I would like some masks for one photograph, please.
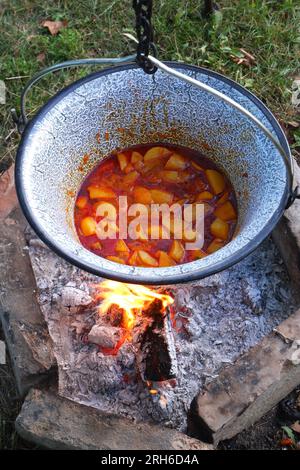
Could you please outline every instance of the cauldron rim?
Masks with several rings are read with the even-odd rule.
[[[24,152],[28,139],[34,135],[36,131],[34,127],[59,101],[80,86],[100,77],[127,70],[140,68],[135,62],[123,65],[110,67],[90,74],[76,81],[65,87],[46,102],[25,127],[17,152],[15,164],[15,178],[17,195],[23,212],[27,220],[40,239],[59,256],[81,269],[95,275],[123,282],[151,285],[160,284],[174,284],[191,282],[217,273],[234,265],[249,255],[268,237],[278,222],[286,207],[290,194],[292,183],[289,170],[287,173],[287,178],[284,192],[277,209],[268,223],[249,243],[224,259],[204,269],[200,268],[189,273],[178,273],[164,279],[160,277],[155,283],[152,277],[143,276],[140,281],[129,273],[118,273],[116,269],[108,270],[102,266],[96,269],[81,260],[81,258],[72,253],[68,249],[62,250],[49,238],[35,217],[30,206],[26,201],[22,178],[22,169]],[[217,79],[228,84],[239,91],[255,104],[268,120],[272,126],[280,143],[289,157],[290,166],[293,163],[290,149],[285,135],[274,115],[257,96],[233,80],[219,73],[203,67],[172,61],[163,62],[170,67],[198,72]],[[169,270],[171,274],[173,267],[163,268]],[[140,268],[146,271],[150,268]]]

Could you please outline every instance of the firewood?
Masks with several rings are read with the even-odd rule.
[[[136,354],[136,358],[139,371],[143,380],[152,382],[169,380],[176,377],[177,371],[177,363],[175,346],[170,318],[168,309],[163,310],[162,304],[159,299],[155,299],[143,313],[140,320],[136,326],[133,338]]]

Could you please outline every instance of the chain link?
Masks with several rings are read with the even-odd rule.
[[[154,74],[158,68],[147,59],[150,52],[152,56],[156,56],[156,48],[153,42],[153,30],[151,22],[152,10],[152,0],[133,0],[133,7],[135,11],[136,17],[136,30],[138,42],[137,51],[137,55],[136,59],[137,63],[141,66],[146,73],[150,74]]]
[[[290,195],[287,203],[286,208],[287,209],[293,204],[296,199],[300,199],[300,190],[299,186],[296,186],[294,190],[292,191]]]

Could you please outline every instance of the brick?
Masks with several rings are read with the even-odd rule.
[[[16,431],[25,439],[31,441],[42,447],[53,449],[114,450],[211,450],[212,446],[201,442],[177,431],[160,426],[152,425],[145,423],[136,423],[127,419],[103,413],[95,409],[81,405],[60,397],[53,391],[39,390],[35,389],[30,391],[16,420]]]
[[[20,208],[16,208],[0,225],[0,283],[1,287],[0,302],[0,317],[17,384],[20,396],[24,396],[30,388],[45,378],[50,368],[55,365],[51,342],[46,325],[40,310],[36,297],[36,285],[27,249],[24,231],[27,224],[21,212]],[[41,341],[34,341],[34,331],[38,332],[39,336],[44,339]]]
[[[278,248],[285,263],[292,282],[299,287],[300,283],[300,201],[298,198],[287,211],[286,210],[282,218],[275,229],[273,230],[272,235],[274,241]],[[294,159],[294,177],[293,188],[300,185],[300,169],[296,161]]]
[[[253,424],[295,388],[300,382],[300,365],[293,365],[292,360],[295,349],[299,348],[296,341],[300,339],[299,332],[300,310],[298,310],[258,344],[246,354],[240,357],[234,365],[223,369],[218,377],[209,384],[205,392],[198,396],[194,401],[192,408],[192,418],[198,434],[201,439],[216,444],[222,440],[230,438]]]

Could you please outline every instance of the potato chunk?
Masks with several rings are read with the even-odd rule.
[[[128,246],[127,245],[124,241],[125,240],[120,239],[118,240],[117,241],[115,246],[115,250],[118,252],[128,252],[130,251]]]
[[[107,256],[106,259],[120,264],[125,264],[125,261],[121,258],[117,256]]]
[[[152,200],[152,196],[150,190],[146,188],[140,186],[136,186],[138,187],[135,187],[133,193],[135,202],[143,204],[151,204]]]
[[[96,199],[101,198],[108,199],[112,199],[116,197],[116,194],[111,188],[105,187],[96,186],[92,185],[87,188],[88,190],[90,199]]]
[[[169,251],[169,256],[171,256],[176,262],[180,262],[183,258],[185,253],[185,250],[181,242],[177,240],[173,240],[171,247]]]
[[[215,237],[224,240],[226,240],[228,236],[229,228],[228,223],[224,221],[219,218],[216,218],[212,223],[210,227],[211,234]]]
[[[137,171],[133,171],[129,173],[123,178],[123,180],[124,184],[127,185],[133,184],[138,178],[139,177],[139,173]]]
[[[145,162],[149,162],[150,160],[159,159],[169,156],[169,155],[173,152],[168,149],[164,147],[158,146],[157,147],[153,147],[148,150],[145,154],[144,156],[144,160]]]
[[[183,227],[184,225],[181,217],[176,217],[172,212],[170,215],[170,233],[176,236],[173,238],[180,238],[182,237]]]
[[[143,157],[142,154],[136,151],[133,151],[131,155],[131,163],[134,165],[139,162],[142,162],[143,161]]]
[[[79,196],[76,201],[76,207],[79,209],[83,209],[86,205],[88,201],[88,198],[85,196]]]
[[[214,239],[210,244],[207,249],[207,253],[210,254],[211,254],[220,249],[224,246],[224,242],[223,241],[218,239]]]
[[[95,219],[89,216],[82,219],[80,225],[81,230],[84,236],[88,236],[93,235],[96,233],[97,223]]]
[[[207,256],[207,254],[204,250],[200,249],[195,249],[197,250],[192,250],[190,256],[191,260],[195,261],[196,260],[201,259]]]
[[[215,170],[206,170],[206,174],[208,181],[210,185],[213,190],[214,194],[218,194],[224,191],[226,184],[225,180],[222,174]]]
[[[163,251],[159,251],[159,262],[158,260],[159,267],[167,267],[176,265],[176,263],[167,253]]]
[[[158,261],[152,256],[147,252],[143,250],[139,250],[138,252],[138,256],[142,264],[146,266],[153,267],[158,267]]]
[[[168,159],[168,160],[165,166],[165,169],[168,170],[181,170],[185,168],[186,164],[186,160],[182,155],[175,153]]]
[[[185,228],[183,232],[183,240],[187,242],[192,242],[196,240],[197,232],[190,226]]]
[[[118,153],[117,156],[121,171],[124,171],[127,166],[129,162],[128,160],[129,160],[127,156],[123,153]]]
[[[214,213],[216,216],[217,217],[224,221],[228,221],[236,219],[236,212],[233,206],[229,200],[222,205],[218,206],[214,212]]]
[[[164,170],[160,172],[159,175],[164,181],[172,183],[179,183],[181,180],[178,171],[168,170]]]
[[[151,189],[150,192],[154,203],[159,203],[157,204],[165,203],[169,204],[172,202],[173,198],[173,194],[163,190],[153,189]]]
[[[102,245],[101,245],[100,241],[97,241],[93,243],[90,246],[90,248],[93,250],[100,250],[102,249]]]
[[[204,192],[200,192],[197,196],[196,201],[209,200],[213,198],[213,196],[211,192],[207,191],[202,191]]]
[[[130,163],[125,167],[124,172],[126,175],[131,172],[135,170],[134,166]]]
[[[138,256],[138,251],[133,251],[133,252],[128,261],[128,264],[132,266],[139,266],[140,264],[140,262]]]

